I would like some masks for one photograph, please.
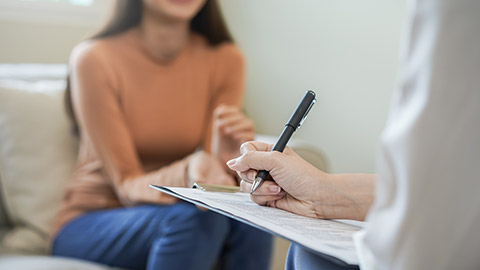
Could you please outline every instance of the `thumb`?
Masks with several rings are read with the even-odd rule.
[[[251,169],[260,170],[265,170],[270,171],[274,169],[281,161],[283,154],[277,151],[269,152],[254,151],[250,151],[245,153],[239,157],[231,160],[227,162],[227,166],[233,170],[243,172]]]
[[[252,151],[271,151],[273,147],[273,145],[262,142],[256,141],[250,141],[243,143],[240,147],[240,153],[244,154],[245,153]]]

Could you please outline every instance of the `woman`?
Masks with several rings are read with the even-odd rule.
[[[149,188],[148,184],[188,187],[195,181],[232,185],[237,184],[235,177],[227,172],[225,161],[238,155],[239,144],[253,138],[252,122],[240,113],[243,90],[243,64],[241,55],[233,45],[215,1],[209,0],[129,0],[118,1],[115,14],[105,30],[90,40],[80,44],[72,51],[69,102],[71,101],[80,137],[80,146],[78,164],[55,224],[52,251],[54,255],[74,257],[130,269],[209,269],[215,264],[228,269],[268,269],[271,246],[271,238],[263,232],[208,211],[203,211],[188,203],[177,202],[174,198]],[[255,258],[249,259],[242,255],[253,249],[257,250]]]

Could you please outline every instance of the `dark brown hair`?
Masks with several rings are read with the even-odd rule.
[[[216,0],[207,0],[205,4],[192,20],[190,24],[191,30],[205,37],[208,41],[210,45],[214,46],[224,42],[233,42],[233,39],[228,29],[223,17],[219,6]],[[110,37],[121,33],[140,24],[143,12],[143,0],[117,0],[114,10],[110,19],[104,27],[97,33],[88,39],[100,39]],[[72,124],[72,132],[78,136],[79,132],[78,124],[72,107],[70,85],[70,76],[68,76],[65,97],[65,103],[67,112]]]

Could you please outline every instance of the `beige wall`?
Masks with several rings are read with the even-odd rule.
[[[32,2],[23,2],[16,0],[0,0],[0,63],[67,63],[71,49],[79,42],[99,29],[109,17],[114,0],[97,0],[92,7],[73,6],[63,3],[46,2],[42,3]]]
[[[94,26],[64,25],[40,24],[36,24],[28,22],[22,22],[0,21],[0,35],[2,40],[0,47],[0,63],[28,63],[32,62],[39,63],[67,63],[68,58],[71,48],[86,36],[92,32]]]
[[[314,89],[318,96],[318,101],[304,125],[294,137],[310,141],[325,151],[331,162],[331,172],[373,172],[375,168],[375,152],[377,139],[385,122],[396,73],[400,39],[405,15],[404,1],[364,0],[359,1],[343,0],[304,0],[300,1],[282,0],[250,0],[234,1],[222,1],[231,29],[245,55],[248,64],[246,106],[247,112],[255,119],[257,131],[274,135],[279,134],[288,118],[307,89]]]
[[[239,46],[244,52],[247,63],[247,83],[246,110],[255,120],[257,131],[274,135],[278,135],[289,116],[306,89],[314,89],[318,95],[318,101],[305,124],[295,136],[312,142],[325,151],[329,158],[333,172],[374,172],[374,158],[377,139],[385,121],[397,67],[398,46],[404,18],[404,1],[364,0],[360,1],[342,0],[304,0],[300,1],[282,0],[244,0],[240,1],[222,0],[227,19]],[[25,22],[0,21],[0,62],[17,63],[21,62],[66,63],[72,47],[96,28],[94,23],[86,26],[76,25],[31,23]]]

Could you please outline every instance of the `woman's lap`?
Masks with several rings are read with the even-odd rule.
[[[129,208],[122,208],[105,210],[88,213],[74,220],[65,226],[57,235],[54,241],[52,249],[53,255],[72,257],[94,261],[114,266],[132,269],[156,269],[160,267],[168,269],[208,269],[220,258],[225,265],[232,265],[235,269],[239,254],[245,252],[243,249],[251,249],[253,245],[261,245],[271,249],[271,237],[254,229],[239,225],[234,221],[210,211],[202,211],[193,205],[185,202],[181,202],[173,205],[146,205]]]

